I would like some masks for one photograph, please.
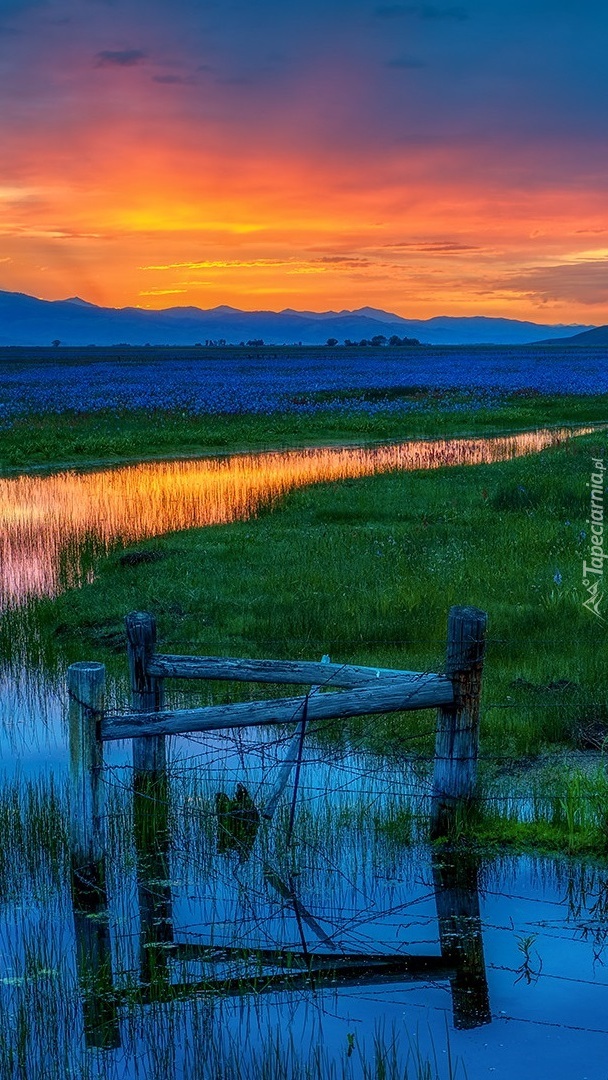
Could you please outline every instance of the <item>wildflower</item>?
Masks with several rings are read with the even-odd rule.
[[[560,585],[561,585],[563,579],[561,574],[558,569],[554,575],[553,580],[555,584]]]

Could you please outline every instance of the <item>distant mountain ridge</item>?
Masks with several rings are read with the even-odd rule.
[[[608,325],[602,325],[571,336],[558,338],[552,338],[543,343],[552,344],[565,344],[597,346],[608,345]]]
[[[100,307],[78,297],[57,301],[41,300],[22,293],[0,291],[0,346],[50,346],[55,339],[65,346],[110,345],[171,345],[184,346],[222,340],[230,345],[257,339],[269,344],[324,344],[330,339],[358,341],[379,335],[418,338],[422,344],[440,345],[461,344],[524,344],[575,339],[584,331],[595,332],[595,328],[580,325],[558,326],[483,316],[469,317],[437,317],[427,320],[411,320],[370,306],[355,310],[314,312],[285,309],[281,311],[245,311],[225,305],[206,310],[195,307],[173,307],[162,310]]]

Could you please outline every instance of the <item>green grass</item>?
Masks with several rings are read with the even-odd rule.
[[[275,413],[268,416],[248,415],[200,415],[174,410],[101,411],[92,413],[69,411],[58,415],[42,414],[20,417],[0,428],[0,475],[35,469],[50,470],[73,466],[82,467],[150,459],[166,459],[210,453],[328,444],[394,441],[416,436],[431,437],[462,434],[488,434],[540,426],[608,421],[608,395],[586,396],[511,393],[491,406],[475,391],[438,391],[417,387],[394,387],[382,392],[386,399],[403,401],[404,409],[379,411],[372,415],[361,407],[362,402],[378,399],[376,389],[314,393],[304,397],[322,410],[314,413]],[[322,404],[330,400],[353,406],[342,411],[323,411]]]
[[[489,612],[489,638],[484,677],[481,736],[482,776],[499,779],[503,765],[576,746],[581,731],[608,729],[608,673],[605,662],[605,624],[583,608],[582,563],[588,552],[588,482],[592,457],[606,454],[605,440],[600,434],[582,437],[537,455],[490,465],[382,475],[305,488],[288,494],[279,504],[246,521],[173,534],[137,544],[125,559],[122,549],[97,562],[95,581],[56,598],[32,603],[20,617],[6,617],[0,627],[0,649],[8,657],[21,636],[41,643],[41,659],[50,666],[78,659],[104,660],[116,676],[125,670],[124,614],[133,609],[150,610],[157,616],[161,651],[216,655],[315,658],[329,652],[332,660],[430,671],[443,669],[447,615],[450,604],[473,604]],[[371,750],[432,757],[434,714],[428,711],[349,722],[348,731]],[[573,829],[571,819],[556,812],[540,815],[535,826],[508,812],[501,814],[503,831],[488,827],[508,843],[560,850],[606,850],[598,829]],[[275,692],[255,686],[220,683],[195,687],[202,700],[237,700]],[[559,399],[554,399],[549,419],[557,420]],[[584,400],[571,413],[582,420]]]
[[[94,583],[32,606],[25,618],[49,647],[73,659],[89,658],[124,664],[123,615],[134,608],[156,614],[163,651],[244,656],[320,657],[325,651],[335,660],[423,670],[442,670],[447,616],[451,604],[473,604],[489,612],[489,642],[485,674],[482,737],[485,748],[514,756],[537,754],[547,746],[571,745],[580,727],[608,722],[608,676],[604,653],[604,624],[583,608],[582,564],[589,542],[580,535],[586,526],[590,455],[603,453],[601,439],[592,435],[535,456],[487,466],[448,468],[426,473],[394,473],[302,489],[287,496],[276,508],[248,521],[179,533],[138,544],[136,550],[154,558],[124,560],[120,551],[101,562]],[[398,743],[403,734],[432,729],[429,713],[387,720],[380,735]],[[213,689],[226,698],[227,683]],[[5,619],[4,636],[14,631]]]

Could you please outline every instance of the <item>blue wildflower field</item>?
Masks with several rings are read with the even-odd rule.
[[[552,346],[438,347],[330,349],[275,349],[271,347],[250,351],[239,349],[154,349],[120,348],[0,350],[0,421],[26,413],[57,413],[68,410],[88,412],[103,409],[179,409],[200,414],[270,413],[280,411],[310,412],[319,410],[352,408],[354,404],[371,412],[393,406],[403,409],[408,389],[418,387],[475,392],[476,403],[495,401],[509,392],[575,393],[588,394],[608,392],[608,349]]]

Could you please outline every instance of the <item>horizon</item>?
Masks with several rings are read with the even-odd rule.
[[[603,102],[608,86],[602,34],[608,26],[608,10],[596,0],[582,8],[569,0],[472,0],[464,5],[377,3],[355,0],[285,6],[266,0],[254,8],[240,0],[227,7],[181,0],[169,8],[160,0],[5,0],[0,26],[0,131],[5,152],[0,197],[0,268],[8,290],[53,301],[83,294],[96,306],[158,310],[173,307],[335,311],[375,307],[411,320],[481,316],[556,325],[602,325],[608,322],[608,211],[604,186],[608,165]]]
[[[316,315],[324,315],[329,318],[364,312],[369,313],[368,317],[373,319],[376,315],[393,316],[413,323],[429,321],[433,319],[450,319],[457,318],[495,320],[506,319],[512,322],[535,322],[541,325],[570,327],[579,326],[584,329],[597,328],[598,324],[572,322],[568,323],[557,322],[545,323],[540,319],[521,319],[516,316],[502,316],[489,313],[452,316],[442,312],[423,320],[417,315],[403,314],[378,308],[366,303],[357,308],[327,309],[320,309],[287,307],[281,309],[256,307],[247,308],[221,302],[209,308],[203,308],[196,304],[187,303],[168,303],[156,309],[141,305],[98,305],[79,295],[51,298],[5,289],[0,286],[0,294],[19,295],[46,303],[72,303],[86,307],[105,307],[109,310],[136,310],[153,314],[161,314],[165,311],[195,308],[204,313],[221,309],[242,314],[291,314],[295,316]]]

